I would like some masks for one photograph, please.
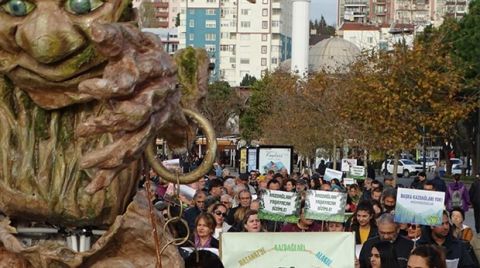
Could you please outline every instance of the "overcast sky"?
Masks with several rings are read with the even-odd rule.
[[[313,19],[318,19],[323,15],[328,24],[331,25],[335,24],[336,20],[336,10],[337,0],[311,0],[310,13],[310,18]]]

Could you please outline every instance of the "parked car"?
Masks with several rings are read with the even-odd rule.
[[[422,171],[423,171],[423,166],[418,164],[413,161],[409,159],[400,159],[398,162],[397,174],[400,175],[404,177],[408,177],[411,175],[415,175]],[[393,159],[389,159],[388,161],[387,159],[387,170],[388,174],[392,174],[393,173],[394,161]],[[385,162],[383,162],[381,168],[383,174],[385,174]]]
[[[450,158],[450,162],[452,166],[452,170],[455,169],[460,169],[462,168],[464,164],[462,160],[458,158]]]
[[[426,160],[426,170],[429,171],[433,171],[437,165],[436,164],[438,160],[439,159],[431,158],[427,157]],[[418,159],[418,164],[423,166],[423,159],[421,156],[419,160]]]

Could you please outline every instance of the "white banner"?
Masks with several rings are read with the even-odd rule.
[[[324,179],[325,181],[329,181],[335,178],[339,180],[339,182],[342,178],[343,174],[341,171],[338,171],[333,169],[327,168],[324,175]]]
[[[221,236],[221,257],[224,267],[233,268],[278,268],[282,267],[295,268],[313,267],[348,268],[354,267],[355,251],[355,242],[354,233],[348,232],[325,232],[293,233],[234,233],[224,232]]]
[[[341,171],[344,172],[348,172],[350,171],[350,167],[358,165],[357,164],[357,159],[347,159],[343,158],[341,164]]]

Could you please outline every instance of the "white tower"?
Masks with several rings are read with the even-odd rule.
[[[301,77],[305,77],[308,72],[308,61],[309,39],[309,12],[310,0],[293,0],[292,17],[292,40],[291,67],[291,71]]]

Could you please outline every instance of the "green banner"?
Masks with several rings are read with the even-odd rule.
[[[347,197],[347,193],[324,191],[309,190],[306,191],[305,206],[305,217],[309,219],[330,221],[341,222],[345,222],[345,209]]]
[[[298,193],[281,191],[271,190],[262,190],[260,193],[260,201],[259,218],[261,219],[284,222],[289,222],[294,223],[298,222],[299,217],[300,197]]]

